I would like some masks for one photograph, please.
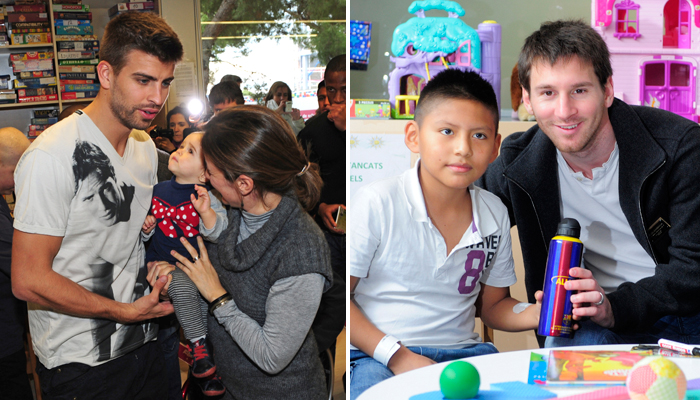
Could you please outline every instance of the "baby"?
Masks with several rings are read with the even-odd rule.
[[[226,212],[221,203],[204,185],[206,181],[203,156],[201,150],[202,133],[196,131],[185,138],[178,149],[170,155],[168,168],[174,175],[170,181],[162,182],[154,186],[152,204],[151,208],[142,228],[144,240],[152,239],[146,254],[146,262],[157,261],[167,261],[175,266],[176,262],[170,251],[174,250],[181,254],[187,254],[185,248],[180,241],[180,237],[185,237],[193,246],[197,246],[196,236],[201,234],[204,239],[214,242],[227,226]],[[205,395],[212,396],[223,394],[225,390],[219,378],[215,375],[216,367],[206,340],[207,332],[207,304],[201,297],[195,285],[185,273],[178,268],[171,272],[172,280],[168,289],[168,294],[173,303],[176,316],[182,327],[194,359],[191,374],[198,378],[211,377],[200,384]]]

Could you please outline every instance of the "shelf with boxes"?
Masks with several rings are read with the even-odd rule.
[[[0,27],[0,110],[4,121],[2,126],[13,126],[28,133],[32,121],[34,109],[47,110],[54,109],[59,112],[72,103],[92,101],[99,91],[99,83],[96,72],[98,62],[99,40],[109,19],[123,12],[134,10],[158,12],[158,2],[137,2],[121,3],[114,0],[14,0],[14,4],[6,4],[13,0],[0,0],[1,14]]]

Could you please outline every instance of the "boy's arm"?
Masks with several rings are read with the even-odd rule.
[[[537,328],[539,320],[541,305],[541,291],[536,292],[537,304],[532,304],[520,312],[514,311],[514,307],[521,302],[511,297],[509,287],[494,287],[483,283],[476,305],[480,317],[486,325],[494,329],[512,332],[529,330]]]
[[[354,302],[350,301],[350,323],[352,327],[350,331],[350,340],[351,344],[372,357],[375,350],[380,341],[386,334],[382,332],[368,320]],[[431,359],[412,352],[402,345],[400,347],[388,361],[387,367],[396,375],[436,363]],[[351,285],[350,288],[352,294],[360,278],[351,276],[350,280]]]

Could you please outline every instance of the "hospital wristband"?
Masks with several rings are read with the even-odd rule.
[[[388,363],[391,358],[399,349],[401,345],[398,339],[390,335],[385,335],[380,341],[377,345],[374,351],[373,358],[384,365],[388,367]]]

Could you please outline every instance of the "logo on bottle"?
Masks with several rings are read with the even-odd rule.
[[[557,285],[562,285],[562,286],[568,281],[569,277],[567,276],[553,276],[551,279],[552,284]]]

